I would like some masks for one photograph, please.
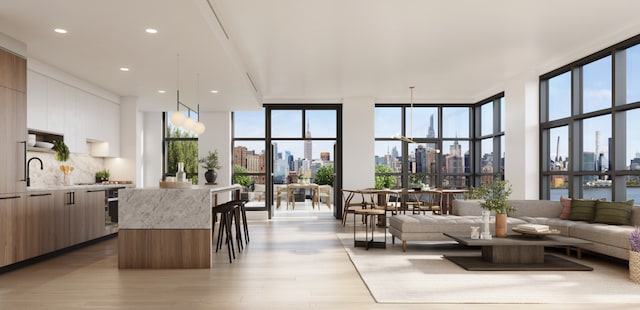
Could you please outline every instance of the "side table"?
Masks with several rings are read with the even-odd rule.
[[[354,247],[364,247],[368,250],[370,248],[386,248],[386,224],[384,227],[384,241],[374,241],[374,233],[376,228],[375,217],[381,215],[385,215],[386,211],[385,210],[371,209],[355,209],[354,212]],[[362,215],[365,219],[365,240],[357,240],[356,233],[356,219],[357,215]],[[370,232],[371,236],[369,239],[369,233]]]

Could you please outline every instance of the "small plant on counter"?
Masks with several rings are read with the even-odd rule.
[[[222,168],[219,164],[218,151],[216,150],[213,152],[209,151],[207,156],[200,158],[198,162],[202,164],[202,168],[209,170],[216,170]]]
[[[54,139],[53,144],[54,144],[53,149],[56,153],[55,155],[55,159],[61,162],[66,162],[69,158],[69,150],[67,146],[64,142],[65,141],[55,141]]]
[[[108,169],[104,169],[95,173],[95,179],[96,183],[101,183],[109,180],[110,173]]]

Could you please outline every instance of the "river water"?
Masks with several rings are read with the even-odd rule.
[[[611,201],[612,193],[612,187],[594,187],[590,188],[583,188],[583,198],[588,199],[599,199],[604,198],[608,201]],[[634,199],[634,205],[640,205],[640,187],[628,187],[627,190],[627,197],[624,201],[629,200]],[[550,200],[559,200],[561,196],[568,197],[568,189],[550,189]],[[618,201],[623,201],[622,199],[615,199]]]

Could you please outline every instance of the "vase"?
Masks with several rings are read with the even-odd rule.
[[[637,252],[630,250],[629,255],[629,274],[631,281],[637,284],[640,284],[640,252]]]
[[[489,226],[490,222],[490,211],[482,211],[482,222],[483,226],[482,227],[482,231],[480,235],[480,239],[485,239],[489,240],[493,238],[492,237]]]
[[[66,173],[68,174],[64,174],[63,180],[63,184],[66,186],[68,186],[73,185],[70,174]]]
[[[179,162],[178,165],[178,170],[176,173],[176,181],[179,182],[186,182],[186,174],[184,171],[184,164],[183,162]]]
[[[214,170],[210,169],[205,172],[205,178],[207,182],[205,183],[210,184],[215,184],[215,182],[217,178],[217,172]]]
[[[495,231],[496,237],[503,237],[501,238],[507,237],[507,214],[505,213],[498,213],[496,214],[495,227]]]

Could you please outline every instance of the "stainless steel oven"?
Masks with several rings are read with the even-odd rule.
[[[105,220],[106,224],[118,224],[118,190],[125,187],[119,187],[117,188],[111,188],[105,191],[106,193],[106,205]]]

